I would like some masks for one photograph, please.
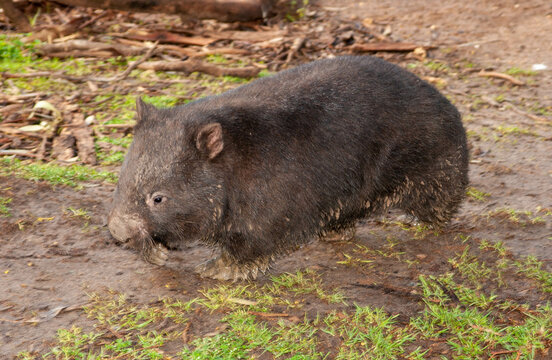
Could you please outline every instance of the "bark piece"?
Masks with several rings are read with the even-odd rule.
[[[93,130],[87,126],[83,123],[81,126],[72,129],[72,133],[76,139],[77,148],[79,157],[82,162],[86,164],[93,165],[97,165],[97,160],[95,151],[94,147],[93,134]]]
[[[76,151],[75,153],[76,145],[76,138],[72,135],[68,129],[63,129],[59,137],[54,138],[52,148],[52,157],[58,160],[67,161],[76,156]]]

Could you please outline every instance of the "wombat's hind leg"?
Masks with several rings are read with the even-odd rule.
[[[259,272],[265,272],[268,268],[269,263],[268,259],[258,260],[252,263],[240,264],[230,257],[224,250],[219,256],[197,266],[195,270],[202,277],[206,277],[221,280],[229,280],[234,282],[241,280],[255,280]]]
[[[443,179],[435,178],[437,179],[427,179],[417,182],[412,183],[407,188],[409,191],[402,193],[402,200],[398,207],[405,211],[409,215],[413,216],[423,223],[441,226],[448,222],[457,211],[460,204],[464,196],[466,185],[458,181],[453,181],[449,178]]]

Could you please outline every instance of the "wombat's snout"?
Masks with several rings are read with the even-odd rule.
[[[140,224],[137,219],[132,216],[124,215],[121,214],[115,209],[110,212],[108,219],[108,227],[110,232],[114,238],[118,241],[122,243],[126,243],[135,238],[139,235]]]

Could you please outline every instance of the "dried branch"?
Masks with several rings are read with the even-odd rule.
[[[72,52],[76,50],[81,51],[107,51],[112,56],[113,56],[112,52],[125,56],[136,56],[143,52],[143,48],[135,46],[128,46],[117,44],[109,44],[80,39],[59,43],[50,44],[46,43],[41,45],[38,50],[42,53],[54,57],[67,57],[65,56],[61,56],[55,53],[67,53],[68,56],[75,56]]]
[[[214,76],[230,76],[246,78],[254,77],[259,73],[261,69],[256,67],[248,67],[238,68],[222,67],[191,58],[185,61],[159,61],[149,62],[139,65],[138,68],[146,70],[165,71],[180,71],[188,73],[195,72],[200,72]]]
[[[130,72],[143,63],[153,55],[159,42],[157,40],[148,50],[144,56],[138,60],[129,65],[129,67],[121,74],[113,78],[113,81],[120,81],[126,78],[130,73]]]

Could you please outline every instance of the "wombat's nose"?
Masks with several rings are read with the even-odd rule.
[[[139,234],[140,224],[135,217],[128,215],[122,215],[116,211],[112,211],[108,218],[108,227],[110,232],[115,239],[120,242],[125,243],[136,237]]]

